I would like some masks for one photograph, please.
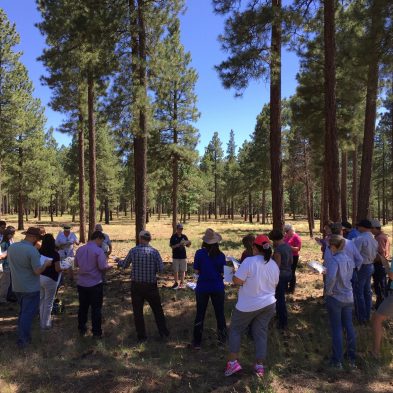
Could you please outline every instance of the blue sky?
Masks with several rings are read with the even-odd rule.
[[[220,63],[227,56],[221,51],[217,36],[223,32],[224,18],[213,14],[211,0],[186,0],[187,12],[181,17],[182,43],[192,56],[192,66],[198,71],[199,79],[196,88],[196,92],[198,96],[198,106],[201,116],[195,127],[199,128],[200,138],[199,149],[201,154],[216,130],[219,134],[225,150],[231,128],[235,131],[235,139],[238,146],[248,139],[254,128],[256,118],[262,107],[269,99],[269,85],[264,82],[252,82],[241,98],[234,98],[234,90],[227,90],[223,88],[214,67]],[[23,51],[22,61],[27,67],[35,88],[35,96],[40,98],[46,107],[47,127],[53,126],[55,128],[61,124],[64,115],[53,111],[47,106],[51,95],[50,89],[40,84],[40,77],[46,72],[41,63],[36,60],[41,53],[45,43],[44,38],[34,25],[41,18],[36,8],[35,0],[0,0],[0,5],[5,11],[11,21],[15,23],[21,38],[19,50]],[[299,66],[296,55],[283,49],[282,57],[282,96],[287,97],[293,94],[296,88],[295,76]],[[69,137],[56,132],[55,136],[59,143],[67,144],[71,141]]]

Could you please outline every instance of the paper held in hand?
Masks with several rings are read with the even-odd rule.
[[[41,255],[40,258],[40,262],[41,266],[43,266],[46,260],[47,260],[53,261],[53,258],[50,258],[43,255]]]
[[[321,274],[324,274],[322,273],[326,272],[326,268],[320,263],[316,261],[311,261],[307,263],[308,266],[316,271]]]

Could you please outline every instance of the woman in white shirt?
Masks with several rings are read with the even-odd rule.
[[[279,277],[280,271],[275,261],[271,259],[272,251],[269,238],[264,235],[258,235],[253,244],[253,250],[254,256],[246,258],[240,266],[233,278],[234,284],[241,286],[239,290],[238,301],[232,314],[229,338],[229,346],[230,352],[224,375],[229,376],[243,369],[238,362],[238,355],[240,350],[241,338],[244,333],[250,324],[255,346],[256,359],[254,370],[258,377],[263,377],[264,373],[264,362],[266,357],[267,345],[267,334],[269,322],[275,313],[275,305],[276,301],[275,294],[276,287],[279,281]]]
[[[79,242],[77,237],[71,230],[71,225],[63,225],[63,231],[59,232],[56,238],[56,245],[59,251],[58,250],[61,260],[62,260],[68,257],[74,257],[74,244],[79,246]]]

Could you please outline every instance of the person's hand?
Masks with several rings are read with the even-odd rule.
[[[49,259],[46,259],[43,266],[46,268],[50,266],[51,266],[53,261]]]

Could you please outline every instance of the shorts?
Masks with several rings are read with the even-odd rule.
[[[376,312],[381,315],[385,316],[392,319],[393,317],[393,294],[391,293],[388,297],[387,296],[379,306]]]
[[[172,268],[174,272],[186,272],[187,270],[187,259],[173,259]]]

